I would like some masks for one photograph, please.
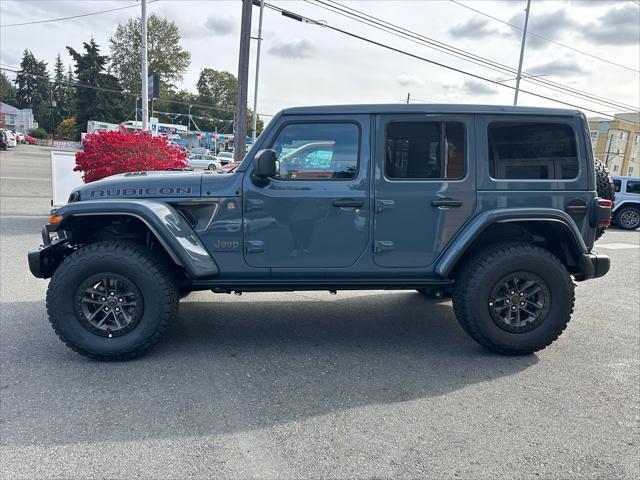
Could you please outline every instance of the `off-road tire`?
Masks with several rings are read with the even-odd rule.
[[[621,207],[617,210],[615,214],[614,221],[615,225],[622,229],[627,230],[634,230],[640,228],[640,222],[636,222],[635,224],[624,224],[621,220],[622,215],[626,213],[636,213],[640,214],[640,210],[637,206],[633,206],[625,206]]]
[[[598,160],[593,161],[595,165],[596,183],[596,189],[598,197],[614,202],[615,198],[615,186],[606,165]],[[598,227],[596,230],[596,241],[606,232],[606,227]]]
[[[546,250],[529,244],[513,243],[504,243],[489,247],[478,252],[467,260],[457,274],[453,299],[453,308],[461,326],[473,339],[491,351],[506,355],[526,355],[543,349],[556,340],[566,327],[573,311],[574,303],[574,285],[568,272],[559,259]],[[530,331],[516,332],[506,331],[495,322],[489,310],[490,293],[500,279],[514,272],[530,272],[545,281],[550,293],[549,309],[542,319],[540,324]]]
[[[142,355],[157,343],[177,313],[179,300],[178,292],[173,275],[163,259],[136,243],[120,241],[105,241],[82,247],[65,259],[55,272],[49,284],[46,300],[46,304],[50,322],[55,332],[65,344],[78,353],[96,360],[109,361],[129,360]],[[129,331],[121,335],[110,338],[96,334],[85,326],[76,314],[76,293],[81,283],[93,275],[100,273],[112,273],[128,279],[138,288],[143,300],[143,310],[137,324]]]

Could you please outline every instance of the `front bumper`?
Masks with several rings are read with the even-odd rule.
[[[31,273],[38,278],[50,278],[57,267],[64,259],[66,255],[70,253],[69,250],[68,240],[65,238],[57,238],[52,244],[47,226],[42,228],[43,245],[28,252],[28,262]]]
[[[589,279],[602,277],[610,270],[610,258],[606,255],[590,253],[580,255],[580,272],[574,276],[577,281],[583,281]]]

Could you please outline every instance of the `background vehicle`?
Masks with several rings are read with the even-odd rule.
[[[0,149],[5,150],[7,150],[8,144],[8,139],[6,134],[4,130],[0,130]]]
[[[9,130],[4,130],[7,140],[7,147],[16,147],[17,145],[17,141],[15,135]]]
[[[224,165],[218,170],[218,173],[232,173],[236,171],[241,164],[241,162],[232,162]]]
[[[412,289],[439,297],[451,295],[455,313],[464,331],[489,350],[508,355],[528,354],[546,348],[565,330],[574,308],[574,283],[606,275],[610,258],[592,251],[598,231],[610,223],[611,201],[597,196],[597,180],[610,180],[604,169],[596,170],[585,116],[578,111],[522,107],[418,104],[414,105],[368,105],[291,108],[276,115],[232,176],[193,172],[141,172],[114,176],[74,189],[67,205],[55,211],[43,234],[44,245],[27,255],[34,276],[51,279],[47,295],[48,316],[57,334],[75,351],[102,360],[128,359],[142,354],[155,344],[176,315],[179,297],[195,289],[219,292],[366,289]],[[277,164],[295,163],[296,176],[281,173]]]
[[[218,153],[216,156],[222,165],[225,165],[234,161],[234,159],[233,152],[229,152],[223,151]]]
[[[27,134],[24,134],[25,142],[26,143],[33,145],[37,144],[37,142],[35,138]]]
[[[216,157],[211,155],[201,154],[192,154],[188,159],[188,165],[193,168],[200,168],[210,170],[219,170],[222,166]]]
[[[626,230],[634,230],[640,228],[640,177],[631,177],[615,176],[613,180],[615,187],[615,200],[614,207],[612,211],[613,223],[617,226]]]

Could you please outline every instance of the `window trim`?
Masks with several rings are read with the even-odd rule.
[[[540,120],[535,120],[523,119],[521,120],[492,120],[486,124],[485,137],[487,144],[486,157],[487,161],[486,165],[488,178],[492,181],[498,183],[512,182],[525,183],[529,182],[536,183],[560,182],[567,183],[578,181],[582,172],[582,162],[580,160],[580,149],[579,138],[575,127],[571,123],[561,121],[547,122]],[[576,156],[578,168],[576,176],[569,179],[551,178],[545,179],[511,178],[496,178],[491,175],[490,153],[491,143],[489,137],[489,131],[493,123],[519,123],[542,124],[548,124],[563,125],[568,127],[573,131],[576,150]]]
[[[271,177],[269,179],[275,182],[323,182],[332,181],[347,182],[357,180],[360,174],[362,143],[362,128],[360,123],[354,120],[336,120],[328,119],[326,120],[293,120],[284,122],[280,125],[270,141],[268,146],[265,146],[266,149],[272,149],[273,145],[283,130],[290,125],[296,125],[305,124],[309,125],[316,124],[348,124],[355,125],[357,129],[357,146],[356,169],[353,177],[349,178],[331,178],[327,179],[317,178],[293,179],[289,178]]]
[[[402,182],[406,183],[415,182],[462,182],[466,180],[469,174],[469,141],[467,123],[461,119],[440,119],[436,120],[419,118],[421,119],[401,120],[391,120],[384,123],[384,130],[383,145],[385,149],[382,156],[382,168],[383,178],[389,182]],[[394,123],[428,123],[426,122],[443,124],[450,123],[460,123],[463,127],[464,147],[464,158],[463,160],[464,174],[461,178],[448,178],[444,177],[434,178],[418,178],[406,177],[392,178],[387,175],[386,146],[388,138],[387,131],[388,126]],[[440,151],[444,150],[444,142],[441,142]],[[445,131],[441,132],[441,136],[446,133],[446,126]]]

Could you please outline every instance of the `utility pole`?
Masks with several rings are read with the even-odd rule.
[[[148,105],[148,73],[147,50],[147,19],[146,0],[141,0],[141,87],[142,109],[142,131],[148,131],[148,122],[149,118]]]
[[[257,133],[257,111],[258,89],[259,76],[260,58],[261,47],[262,37],[262,25],[264,5],[264,0],[260,0],[260,9],[258,30],[257,45],[256,64],[255,79],[254,94],[252,128],[252,142],[255,144]]]
[[[522,38],[518,70],[515,89],[513,106],[517,105],[519,89],[521,77],[523,62],[525,47],[527,31],[528,22],[530,10],[530,4],[531,0],[527,0],[527,6],[525,12],[525,19]]]
[[[239,55],[238,76],[238,87],[234,137],[234,161],[241,161],[245,155],[246,147],[247,121],[247,101],[250,47],[252,0],[242,0],[242,12]]]
[[[406,103],[409,104],[410,102],[410,91],[407,95]]]

